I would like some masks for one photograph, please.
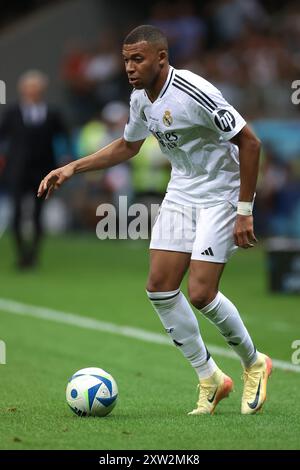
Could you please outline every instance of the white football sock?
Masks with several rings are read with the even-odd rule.
[[[146,291],[148,296],[166,331],[171,337],[174,343],[180,350],[195,370],[200,379],[208,378],[214,373],[217,367],[206,348],[201,337],[197,319],[192,309],[184,295],[178,290],[166,292],[152,292]]]
[[[256,349],[246,328],[241,318],[237,309],[229,299],[224,296],[220,291],[213,301],[205,307],[201,309],[202,314],[216,326],[227,342],[238,355],[240,358],[244,367],[248,368],[256,361],[257,357]]]

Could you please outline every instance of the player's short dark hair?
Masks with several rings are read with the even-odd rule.
[[[132,30],[126,37],[123,42],[123,44],[134,44],[138,42],[145,41],[153,44],[157,44],[164,48],[164,49],[168,49],[168,43],[167,39],[165,35],[161,30],[154,26],[150,25],[141,25]]]

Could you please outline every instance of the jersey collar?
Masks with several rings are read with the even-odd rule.
[[[163,87],[162,88],[159,95],[157,99],[161,99],[164,96],[168,89],[170,85],[173,78],[174,72],[174,68],[171,66],[169,66],[169,70],[168,75]]]
[[[151,102],[145,90],[144,89],[144,94],[150,102],[152,104],[156,103],[155,102],[163,97],[167,91],[168,90],[173,78],[174,74],[174,68],[171,66],[169,66],[169,69],[167,78],[158,96],[154,102]]]

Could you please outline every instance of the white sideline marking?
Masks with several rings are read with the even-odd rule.
[[[116,334],[141,340],[152,343],[173,345],[172,341],[166,336],[158,333],[150,332],[142,329],[126,326],[121,326],[91,318],[86,317],[71,313],[68,313],[43,307],[34,306],[7,299],[0,298],[0,311],[11,314],[23,315],[69,325],[76,326],[83,328]],[[212,345],[207,345],[209,351],[213,354],[238,360],[240,360],[232,350]],[[300,373],[300,366],[294,365],[293,364],[282,360],[272,359],[274,367],[286,371],[291,371],[296,373]]]

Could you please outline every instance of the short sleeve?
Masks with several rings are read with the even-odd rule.
[[[199,124],[208,128],[214,131],[221,136],[223,140],[231,140],[247,123],[234,107],[227,102],[220,91],[210,83],[209,86],[205,86],[205,92],[203,89],[197,96],[198,101],[194,101],[194,118]]]
[[[147,127],[146,122],[142,119],[141,114],[138,110],[139,106],[138,99],[135,92],[133,92],[130,99],[130,106],[129,117],[126,125],[124,131],[124,140],[132,142],[142,140],[149,136],[151,134]]]

